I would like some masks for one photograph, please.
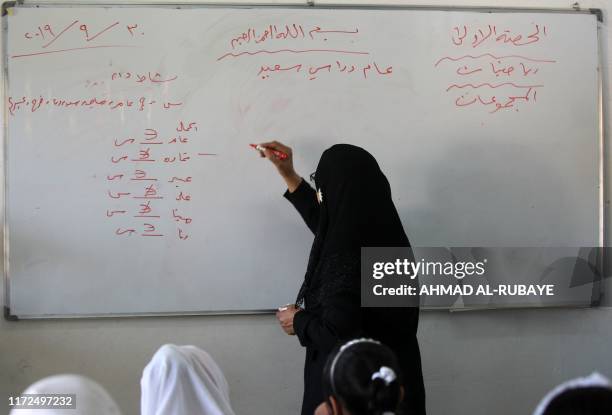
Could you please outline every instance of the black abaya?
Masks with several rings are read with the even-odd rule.
[[[328,355],[339,341],[360,336],[375,338],[389,346],[397,355],[403,372],[405,392],[404,410],[406,414],[425,415],[425,395],[422,376],[420,354],[416,336],[419,312],[418,308],[360,308],[360,248],[367,246],[410,246],[392,200],[389,183],[373,157],[367,151],[355,146],[342,144],[333,146],[323,153],[315,174],[316,186],[323,196],[320,205],[316,199],[316,192],[303,180],[293,193],[286,192],[285,197],[293,204],[315,236],[303,285],[298,295],[297,304],[305,303],[305,309],[294,316],[294,328],[302,346],[306,347],[306,358],[304,372],[304,393],[301,415],[312,415],[315,409],[324,399],[321,386],[322,373]]]

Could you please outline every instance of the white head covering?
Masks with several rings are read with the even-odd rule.
[[[141,380],[141,415],[235,415],[230,405],[228,384],[221,370],[209,354],[194,346],[164,345],[156,352],[151,361],[145,368]]]
[[[565,382],[556,387],[543,398],[532,415],[543,415],[549,405],[556,397],[569,390],[581,388],[600,387],[608,388],[612,389],[612,385],[609,379],[596,372],[595,372],[589,376],[576,378]]]
[[[13,409],[9,415],[120,415],[121,413],[117,405],[108,393],[101,385],[90,379],[79,375],[63,374],[45,378],[33,384],[24,391],[23,394],[76,394],[76,409]]]

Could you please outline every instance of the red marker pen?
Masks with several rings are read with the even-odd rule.
[[[250,144],[251,147],[259,151],[269,150],[278,158],[282,160],[288,159],[288,155],[282,151],[269,149],[257,144]]]

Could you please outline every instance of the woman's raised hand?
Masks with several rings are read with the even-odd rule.
[[[281,176],[286,182],[289,192],[293,192],[298,187],[302,180],[301,176],[298,175],[294,169],[293,163],[292,150],[291,148],[277,141],[272,141],[258,144],[263,148],[260,152],[261,157],[265,157],[273,163]],[[274,154],[274,151],[279,151],[286,154],[287,158],[282,158]]]

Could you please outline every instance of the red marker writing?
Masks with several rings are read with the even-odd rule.
[[[278,158],[282,160],[288,159],[288,155],[282,151],[269,149],[257,144],[250,144],[251,147],[259,151],[269,150],[270,151]]]

